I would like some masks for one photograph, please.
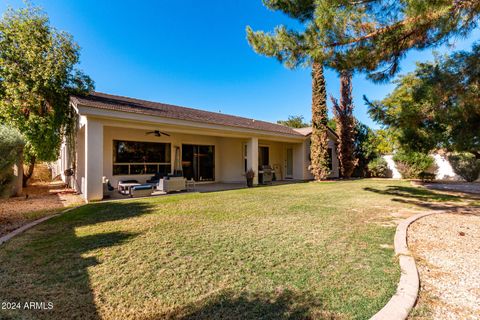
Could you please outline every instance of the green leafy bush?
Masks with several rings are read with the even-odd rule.
[[[449,156],[448,159],[455,173],[460,176],[468,182],[472,182],[478,179],[480,174],[480,159],[476,159],[474,155],[470,153],[457,153]]]
[[[12,128],[0,125],[0,196],[4,196],[8,195],[8,190],[13,177],[13,165],[17,160],[21,153],[24,146],[24,142],[19,132]]]
[[[400,151],[395,154],[393,158],[396,164],[397,170],[401,173],[402,177],[406,179],[410,179],[425,178],[427,173],[434,174],[437,169],[434,158],[431,156],[423,153],[417,152],[410,152]]]
[[[372,177],[379,177],[384,178],[391,177],[391,171],[388,167],[388,163],[387,162],[384,158],[380,157],[374,159],[368,163],[368,169]]]

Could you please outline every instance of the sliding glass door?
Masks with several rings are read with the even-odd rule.
[[[207,145],[188,145],[184,144],[182,147],[182,166],[184,178],[191,179],[193,178],[196,181],[215,181],[215,147]]]

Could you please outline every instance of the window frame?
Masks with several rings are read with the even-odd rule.
[[[112,139],[112,176],[138,175],[150,175],[156,173],[132,173],[132,166],[151,166],[156,165],[156,172],[160,172],[160,166],[167,166],[169,167],[168,171],[171,172],[172,160],[171,142],[162,142],[142,141],[119,139]],[[117,153],[116,146],[116,142],[131,142],[140,143],[161,144],[165,145],[165,158],[167,161],[167,156],[170,155],[168,162],[115,162],[116,157]],[[115,173],[114,166],[128,166],[128,173]]]

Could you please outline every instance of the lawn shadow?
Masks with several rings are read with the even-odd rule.
[[[448,194],[432,191],[424,188],[416,187],[394,186],[387,186],[386,189],[378,189],[369,187],[365,187],[364,190],[367,191],[385,195],[396,196],[390,200],[397,202],[413,205],[433,210],[456,210],[469,207],[465,202],[476,199],[474,197],[455,195]]]
[[[318,310],[322,310],[322,306],[319,299],[315,299],[307,294],[297,294],[285,289],[285,292],[248,294],[244,293],[239,294],[231,291],[225,291],[213,297],[208,297],[191,305],[173,310],[169,313],[158,314],[149,318],[151,320],[161,319],[178,320],[211,320],[230,319],[234,320],[275,319],[293,320],[294,319],[336,319],[332,314],[325,312],[319,314]]]
[[[152,206],[147,202],[117,202],[87,205],[58,217],[40,225],[21,236],[2,246],[0,253],[0,301],[13,301],[22,303],[22,308],[18,310],[0,310],[0,319],[15,319],[22,318],[45,319],[100,319],[91,285],[88,269],[102,263],[96,255],[95,250],[119,245],[132,239],[139,234],[125,232],[120,230],[103,233],[96,233],[83,236],[78,236],[76,232],[77,228],[104,222],[115,221],[137,217],[152,212]],[[53,309],[41,310],[30,310],[23,308],[23,303],[31,301],[36,302],[53,303]]]

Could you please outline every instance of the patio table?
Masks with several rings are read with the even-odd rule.
[[[130,195],[131,193],[131,188],[134,186],[139,186],[142,184],[138,183],[118,183],[118,191],[122,194],[126,195]]]

